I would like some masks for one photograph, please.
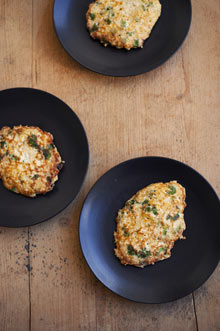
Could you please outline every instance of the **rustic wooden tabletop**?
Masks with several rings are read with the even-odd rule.
[[[87,193],[96,180],[111,167],[127,159],[139,156],[157,155],[175,158],[188,164],[203,174],[220,195],[220,143],[219,139],[220,125],[220,0],[193,0],[193,17],[190,32],[181,49],[167,62],[155,70],[137,77],[123,78],[106,77],[89,71],[71,59],[61,46],[55,34],[52,19],[53,0],[0,0],[0,89],[15,87],[34,87],[50,92],[63,100],[74,110],[81,120],[87,133],[90,147],[90,164],[86,180],[79,195],[66,210],[47,222],[28,228],[0,228],[0,331],[32,331],[105,330],[129,330],[134,331],[153,330],[183,330],[216,331],[220,329],[219,307],[220,301],[220,270],[219,266],[205,284],[193,293],[172,303],[156,305],[134,303],[120,297],[106,289],[94,276],[83,258],[79,243],[78,230],[79,216],[83,201]]]

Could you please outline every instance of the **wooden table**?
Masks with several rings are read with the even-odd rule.
[[[52,20],[52,0],[0,0],[0,89],[22,86],[43,89],[57,96],[66,102],[79,116],[86,130],[90,146],[90,165],[86,180],[78,197],[65,211],[47,222],[32,227],[16,229],[0,228],[0,330],[62,331],[74,330],[79,331],[127,330],[132,331],[181,330],[220,331],[219,305],[220,293],[220,268],[218,267],[208,281],[198,290],[184,298],[168,304],[154,305],[134,303],[120,297],[106,289],[94,276],[83,258],[79,243],[78,230],[79,214],[84,198],[95,181],[106,171],[113,166],[129,158],[148,155],[157,155],[175,158],[188,164],[202,173],[220,195],[220,143],[219,139],[220,125],[220,0],[193,0],[193,18],[190,32],[181,49],[167,62],[156,70],[140,76],[127,78],[118,78],[106,77],[89,71],[72,60],[61,47],[55,35]]]

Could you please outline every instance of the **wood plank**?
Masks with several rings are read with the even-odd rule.
[[[213,0],[208,2],[204,1],[194,1],[193,4],[194,13],[197,13],[198,20],[194,19],[193,24],[194,28],[193,41],[191,45],[191,54],[198,54],[190,62],[189,72],[194,73],[194,77],[191,82],[192,100],[193,112],[197,114],[193,122],[196,127],[194,131],[194,138],[188,146],[189,153],[189,157],[192,161],[192,165],[196,167],[209,181],[213,186],[220,197],[220,180],[219,175],[220,155],[219,150],[220,104],[220,64],[219,60],[220,56],[220,2]],[[220,297],[220,268],[218,266],[213,274],[207,282],[199,289],[194,294],[196,312],[199,331],[207,331],[205,330],[215,331],[220,330],[220,319],[219,315]],[[204,44],[204,47],[199,46]]]
[[[29,261],[27,249],[28,249],[28,228],[18,229],[14,229],[0,228],[0,252],[1,250],[0,265],[1,274],[0,281],[0,330],[9,331],[13,330],[20,331],[29,330]],[[1,76],[0,85],[0,89],[9,88],[19,86],[31,86],[32,80],[32,1],[20,0],[0,1],[0,68]],[[0,123],[4,126],[8,123]]]

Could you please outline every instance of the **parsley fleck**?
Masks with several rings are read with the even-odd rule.
[[[33,134],[29,136],[28,139],[28,144],[32,147],[38,149],[39,149],[39,145],[37,143],[37,136]]]
[[[137,256],[141,258],[143,258],[151,256],[151,252],[146,250],[145,246],[143,249],[142,247],[142,250],[137,253]]]
[[[123,21],[122,19],[121,23],[121,27],[124,27],[122,28],[126,27],[126,21]]]
[[[169,216],[168,214],[166,218],[167,220],[170,219],[174,221],[178,219],[180,215],[179,214],[178,212],[176,215],[172,216],[169,214]]]
[[[89,13],[89,15],[92,21],[93,20],[94,20],[96,16],[94,13]]]
[[[49,150],[48,149],[44,149],[43,147],[42,152],[43,150],[43,154],[46,160],[48,160],[51,156],[51,154]]]
[[[157,215],[158,213],[156,207],[152,207],[152,211],[154,215]]]
[[[98,28],[98,27],[97,23],[94,23],[92,27],[91,32],[93,32],[99,29]]]
[[[111,24],[111,20],[109,18],[105,20],[107,24]]]
[[[136,253],[132,245],[128,245],[127,247],[127,251],[129,255],[135,255]]]
[[[124,233],[124,236],[129,237],[127,236],[131,236],[130,235],[129,231],[128,233],[125,227],[122,228],[122,229]]]
[[[3,148],[4,148],[4,147],[6,143],[5,141],[1,141],[0,143],[0,147]]]
[[[176,193],[176,188],[173,186],[169,186],[170,192],[169,190],[168,194],[172,195]]]

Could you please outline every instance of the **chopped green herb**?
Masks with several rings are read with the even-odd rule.
[[[50,144],[49,144],[47,149],[50,150],[54,149],[55,147],[56,146],[52,143]]]
[[[111,20],[108,18],[106,19],[105,20],[107,24],[111,24]]]
[[[124,27],[122,28],[126,27],[126,21],[123,21],[122,19],[121,23],[121,27]]]
[[[9,154],[10,159],[13,161],[19,160],[18,159],[18,157],[12,154]]]
[[[170,192],[169,190],[168,194],[172,195],[176,193],[176,188],[173,186],[169,186]]]
[[[156,207],[152,207],[152,211],[154,215],[157,215],[158,213]]]
[[[135,255],[136,253],[132,245],[128,245],[127,247],[127,251],[129,255]]]
[[[150,201],[145,199],[142,203],[142,205],[148,204],[149,202]]]
[[[46,160],[48,160],[51,156],[51,154],[49,150],[48,149],[44,149],[43,147],[42,152],[43,150],[43,154]]]
[[[96,16],[94,13],[89,13],[89,15],[92,21],[93,20],[94,20]]]
[[[142,5],[142,8],[145,12],[146,10],[146,9],[144,5]]]
[[[178,219],[179,217],[179,213],[176,214],[176,215],[171,218],[174,220],[174,221]]]
[[[108,10],[112,10],[114,8],[112,6],[108,6],[106,9],[108,12]]]
[[[98,28],[98,27],[97,23],[94,23],[92,27],[91,32],[93,32],[99,29]]]
[[[31,178],[34,179],[38,179],[40,177],[38,176],[40,175],[36,174]]]
[[[151,207],[149,205],[145,210],[146,212],[150,212],[151,211]]]
[[[151,252],[146,250],[145,246],[143,249],[142,247],[142,250],[137,253],[137,256],[141,258],[143,258],[151,256]]]
[[[163,228],[163,235],[165,236],[167,233],[167,229],[165,228]]]
[[[160,247],[158,251],[159,255],[161,252],[166,252],[167,249],[164,247]]]
[[[174,221],[178,219],[180,215],[179,214],[178,212],[176,215],[172,216],[169,214],[169,216],[168,214],[166,218],[167,220],[170,219]]]
[[[37,143],[37,136],[33,134],[32,135],[28,137],[28,144],[32,147],[38,149],[39,149],[39,145]]]
[[[11,190],[11,191],[16,192],[17,192],[16,186],[15,188],[14,186]]]
[[[138,201],[135,200],[137,199],[133,199],[128,201],[127,202],[126,204],[131,206]]]
[[[130,233],[126,231],[127,230],[123,227],[122,229],[124,233],[124,234],[126,237],[130,236]]]
[[[175,229],[176,233],[177,231],[178,233],[181,228],[181,226],[179,226]]]
[[[128,32],[128,35],[131,36],[133,35],[133,32]]]
[[[5,141],[1,141],[0,143],[0,147],[3,148],[4,148],[4,147],[6,143]]]

